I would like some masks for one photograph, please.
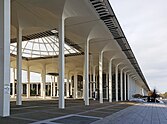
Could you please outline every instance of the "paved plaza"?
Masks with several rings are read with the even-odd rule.
[[[31,123],[32,124],[167,124],[167,107],[165,104],[143,103],[145,104],[140,103],[124,102],[116,102],[110,103],[106,101],[102,104],[99,103],[99,101],[95,101],[91,100],[90,105],[91,106],[85,106],[83,102],[83,100],[77,100],[70,99],[66,100],[66,109],[62,110],[63,109],[58,109],[58,101],[56,100],[44,100],[28,101],[24,101],[22,106],[16,106],[14,101],[11,102],[11,116],[9,117],[4,118],[0,118],[0,124],[27,124]]]
[[[0,118],[0,124],[23,124],[34,123],[43,124],[50,123],[79,124],[88,124],[98,120],[100,120],[108,116],[112,115],[112,114],[128,107],[134,105],[134,103],[124,102],[117,102],[110,103],[106,101],[102,104],[99,103],[99,101],[95,101],[91,100],[90,102],[90,106],[85,106],[83,100],[75,100],[71,99],[67,100],[66,101],[66,107],[63,111],[62,109],[58,109],[58,100],[44,100],[28,101],[24,101],[22,106],[16,106],[14,101],[11,102],[11,116],[9,117],[4,118]]]

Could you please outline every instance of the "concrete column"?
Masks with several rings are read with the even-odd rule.
[[[30,71],[28,66],[27,71],[27,98],[31,97],[30,96]]]
[[[101,52],[99,56],[99,91],[100,95],[99,93],[100,97],[100,103],[103,103],[103,81],[102,83],[103,79],[102,77],[103,71],[103,52]]]
[[[69,97],[69,71],[67,75],[67,76],[66,89],[66,97]]]
[[[85,44],[85,64],[84,62],[85,67],[84,71],[85,75],[84,74],[85,82],[85,90],[84,88],[85,92],[85,105],[89,105],[89,41],[87,40]]]
[[[92,98],[93,85],[92,81],[91,83],[90,81],[90,98]]]
[[[41,77],[42,75],[42,83],[41,88],[42,98],[45,99],[46,97],[46,65],[44,64],[42,68],[42,72]]]
[[[84,62],[83,73],[83,99],[85,102],[85,64]]]
[[[10,114],[10,0],[0,0],[0,59],[0,79],[0,116],[2,117],[9,116]]]
[[[15,68],[13,68],[13,78],[14,78],[12,86],[12,97],[15,98]]]
[[[90,83],[89,84],[90,88],[89,92],[90,91],[89,95],[90,93],[90,98],[92,98],[93,87],[93,83],[91,82],[93,82],[92,75],[92,70],[93,60],[93,56],[91,54],[90,59],[90,69],[89,67],[90,71],[89,73],[90,75],[90,80],[89,78]]]
[[[55,84],[55,77],[54,75],[53,87],[53,97],[55,97],[55,91],[56,93]]]
[[[23,84],[21,84],[21,94],[23,94]]]
[[[22,29],[19,27],[18,26],[17,33],[17,90],[16,88],[17,92],[16,105],[22,105],[22,96],[21,92],[22,86]]]
[[[93,69],[93,92],[95,92],[96,88],[96,82],[95,84],[96,80],[96,66],[94,66]]]
[[[59,97],[59,79],[57,82],[57,95],[55,96]]]
[[[70,86],[70,95],[74,95],[72,93],[72,87],[73,89],[72,84],[72,78],[71,80],[72,77],[70,75],[70,81],[71,79]]]
[[[144,96],[144,90],[142,86],[141,89],[141,95]]]
[[[40,90],[40,96],[43,97],[43,84],[42,79],[42,75],[41,73],[41,77]]]
[[[110,59],[109,66],[109,102],[112,102],[112,59]]]
[[[128,97],[128,101],[130,98],[130,86],[129,77],[130,75],[128,73],[127,78],[127,85]]]
[[[64,97],[64,69],[65,71],[64,67],[65,69],[64,64],[64,19],[62,16],[59,23],[59,107],[60,109],[64,109],[65,108]]]
[[[36,87],[36,95],[38,95],[39,94],[38,87],[39,84],[37,82]]]
[[[108,101],[108,85],[109,87],[108,82],[108,73],[106,73],[106,98]]]
[[[98,75],[95,76],[96,80],[96,90],[98,87],[98,81],[97,83],[98,79]]]
[[[121,69],[120,74],[120,87],[121,97],[121,101],[123,101],[123,78],[122,80],[123,76],[123,72],[122,74],[123,70],[124,69]]]
[[[116,95],[116,101],[118,101],[118,69],[119,63],[117,66],[116,64],[115,73],[115,83]]]
[[[49,95],[50,85],[48,81],[47,86],[47,92],[46,90],[47,95]]]
[[[51,75],[51,86],[50,89],[51,87],[50,94],[51,98],[53,95],[53,77]]]
[[[127,85],[126,72],[124,72],[124,100],[127,100],[127,96],[126,93],[127,95],[126,89],[127,91]]]
[[[76,71],[74,74],[74,99],[77,99],[78,97],[78,84],[77,86],[78,82],[78,77]]]

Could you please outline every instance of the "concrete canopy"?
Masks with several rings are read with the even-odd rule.
[[[54,29],[58,29],[59,21],[62,16],[65,20],[65,37],[73,41],[71,46],[78,45],[80,48],[81,52],[83,52],[85,48],[85,44],[88,40],[90,44],[90,55],[93,59],[93,65],[98,65],[99,57],[99,53],[102,52],[104,53],[104,68],[107,72],[109,60],[114,57],[114,65],[122,62],[121,67],[127,66],[127,69],[135,74],[139,83],[147,90],[149,89],[135,58],[132,52],[128,43],[124,37],[124,35],[120,26],[111,8],[108,3],[108,0],[101,1],[99,0],[49,0],[49,2],[45,0],[12,0],[11,3],[12,8],[11,12],[11,38],[15,40],[17,32],[16,29],[20,26],[23,30],[23,36],[26,36],[47,31],[50,31]],[[31,60],[23,59],[23,69],[27,70],[27,66],[31,66],[30,70],[36,72],[41,72],[42,68],[42,64],[46,64],[46,72],[49,73],[54,72],[58,73],[58,57],[52,56],[48,58],[42,58]],[[76,71],[83,74],[84,58],[83,54],[75,56],[70,56],[65,58],[65,73],[72,72]],[[103,20],[106,15],[103,16],[99,15],[99,8],[103,6],[107,9],[109,14],[112,13],[115,18],[111,17],[111,19],[114,23],[116,28],[111,30],[108,25],[109,23]],[[11,66],[16,68],[15,62],[16,60],[14,56],[11,56]],[[119,37],[115,37],[113,30],[118,31]],[[137,66],[132,65],[132,59]],[[134,58],[130,58],[128,55],[133,56]],[[100,6],[98,8],[95,6]]]

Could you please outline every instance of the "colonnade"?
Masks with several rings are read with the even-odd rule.
[[[122,71],[127,68],[126,67],[120,68],[120,70],[118,66],[115,67],[115,74],[111,74],[113,69],[112,66],[113,66],[110,61],[109,68],[109,73],[107,72],[102,74],[102,78],[103,78],[101,87],[103,92],[105,88],[105,96],[104,94],[101,96],[103,101],[103,99],[107,99],[110,102],[112,102],[114,98],[116,102],[117,101],[120,101],[127,100],[127,98],[133,98],[132,97],[132,95],[136,93],[144,94],[144,90],[139,88],[141,87],[140,86],[136,84],[136,83],[133,79],[128,77],[129,76],[127,72],[128,71]],[[41,96],[44,100],[46,98],[46,94],[51,97],[59,97],[59,91],[58,87],[59,85],[58,81],[55,76],[51,76],[51,81],[49,82],[46,81],[46,65],[44,65],[41,72],[41,77],[42,81],[37,83],[31,83],[30,76],[30,68],[28,65],[27,72],[27,77],[26,90],[26,94],[27,98],[30,98],[30,90],[31,90],[35,87],[33,87],[35,84],[36,94],[37,96]],[[83,97],[84,96],[79,96],[78,93],[79,89],[78,88],[78,73],[76,72],[72,75],[67,74],[66,79],[66,81],[64,87],[66,87],[65,95],[67,98],[71,96],[75,99]],[[100,78],[98,74],[94,73],[96,72],[96,67],[98,66],[94,66],[92,75],[89,75],[89,85],[92,85],[89,90],[89,95],[88,97],[89,99],[94,97],[93,93],[94,93],[99,90],[98,87],[100,87],[100,82],[99,80],[98,82],[96,77],[99,77]],[[11,96],[15,98],[15,81],[15,77],[12,86],[12,92]],[[112,90],[113,86],[113,82],[115,82],[115,95],[113,99],[113,92]],[[15,68],[13,68],[13,75],[15,75]],[[21,84],[21,91],[23,90],[22,82]],[[100,97],[100,91],[99,93],[99,100],[101,104]],[[128,91],[130,96],[128,97],[127,97],[128,95],[127,91]],[[93,77],[93,81],[91,81],[91,77]],[[103,77],[103,76],[105,76],[105,81]],[[20,92],[22,97],[22,93],[24,92]],[[73,75],[73,80],[72,81],[72,77]],[[112,77],[115,76],[115,79]],[[104,84],[105,86],[105,87],[103,86]],[[130,84],[129,82],[130,80]]]
[[[0,51],[1,55],[0,64],[0,70],[1,74],[0,79],[0,116],[9,116],[10,114],[10,71],[9,73],[10,67],[10,0],[0,0],[0,8],[2,8],[0,12],[0,31],[1,29],[0,38]],[[104,58],[104,51],[103,50],[99,52],[99,63],[97,63],[99,68],[98,70],[98,74],[96,74],[95,68],[97,67],[93,64],[93,86],[89,87],[90,85],[89,74],[90,76],[89,69],[90,68],[89,61],[89,47],[91,38],[90,31],[85,39],[85,45],[84,43],[85,49],[84,53],[83,86],[83,96],[85,105],[89,105],[90,89],[93,93],[98,87],[99,95],[99,103],[103,103],[104,96],[103,89],[103,76],[104,68],[103,70],[104,62],[103,64]],[[64,110],[65,106],[65,99],[64,101],[65,91],[65,62],[64,46],[65,32],[65,23],[66,17],[62,14],[58,21],[59,23],[58,29],[59,35],[59,56],[58,60],[59,64],[58,73],[59,73],[57,86],[58,90],[59,108]],[[17,31],[17,58],[16,56],[17,64],[16,62],[17,68],[17,78],[16,99],[16,105],[22,105],[22,48],[22,33],[24,29],[18,24]],[[115,64],[115,98],[117,102],[119,99],[119,84],[120,86],[121,96],[121,100],[125,100],[129,99],[131,94],[129,91],[130,87],[130,82],[129,80],[133,78],[131,78],[129,72],[121,70],[120,77],[121,77],[121,81],[118,80],[119,76],[119,64]],[[107,100],[109,97],[109,102],[112,102],[113,98],[113,75],[112,70],[113,66],[112,61],[115,60],[111,58],[109,62],[108,71],[106,77],[106,88]],[[69,81],[70,76],[68,75],[68,79],[66,83],[67,84],[66,89],[66,95],[67,97],[73,94],[73,96],[75,99],[78,97],[77,74],[76,72],[74,75],[74,89],[72,92],[72,85]],[[40,84],[41,95],[44,100],[46,97],[46,64],[43,64],[41,70],[41,78],[42,80]],[[27,98],[31,97],[30,96],[30,67],[27,67],[28,72],[27,75],[28,79],[27,88]],[[51,95],[55,96],[55,88],[52,89],[52,93]],[[51,83],[51,87],[55,87],[55,83]],[[99,81],[97,83],[97,79],[95,77],[99,77]],[[124,93],[123,91],[123,81],[124,83]],[[124,74],[124,82],[123,79],[123,72]],[[134,83],[136,81],[130,81]],[[123,99],[123,93],[125,98]],[[13,84],[13,89],[15,86]],[[13,93],[14,96],[14,90]]]

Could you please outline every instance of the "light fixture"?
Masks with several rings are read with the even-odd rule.
[[[55,34],[56,33],[57,33],[59,32],[55,29],[51,30],[51,32]]]

